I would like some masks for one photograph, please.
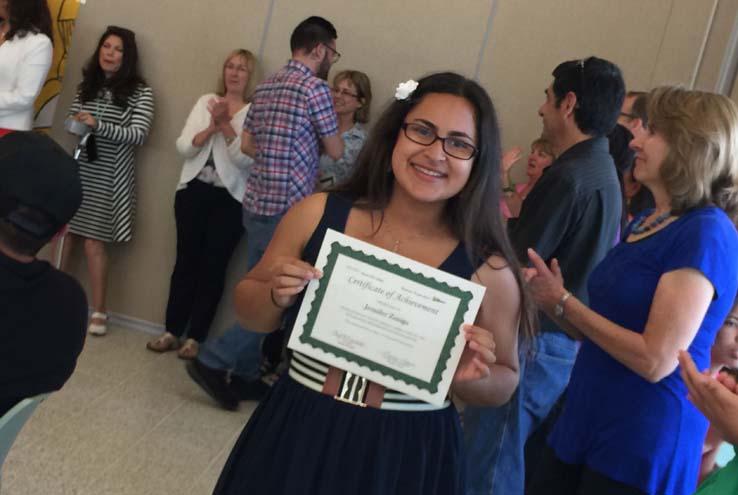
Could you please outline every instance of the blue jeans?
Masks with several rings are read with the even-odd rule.
[[[485,407],[467,406],[464,413],[464,427],[466,448],[468,495],[522,495],[524,491],[525,473],[524,450],[526,441],[535,429],[539,427],[567,386],[577,352],[577,343],[561,332],[541,332],[535,340],[535,351],[530,355],[521,345],[520,354],[520,383],[509,402],[499,407]]]
[[[236,323],[223,334],[214,340],[207,342],[202,346],[197,358],[200,362],[209,367],[221,370],[228,370],[246,380],[253,380],[259,377],[259,370],[261,359],[261,344],[264,334],[249,330]],[[257,215],[243,210],[243,222],[247,235],[246,271],[250,271],[262,257],[283,214],[272,216]]]

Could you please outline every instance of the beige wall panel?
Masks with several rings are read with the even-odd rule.
[[[68,63],[67,75],[52,134],[70,150],[74,141],[63,132],[64,111],[70,104],[81,76],[81,66],[94,50],[99,36],[109,23],[132,28],[136,33],[142,64],[142,73],[154,90],[156,101],[156,114],[149,142],[137,152],[138,207],[136,228],[132,242],[111,246],[110,254],[109,310],[159,324],[163,322],[170,276],[175,254],[175,228],[173,214],[173,198],[182,163],[174,147],[174,143],[194,102],[199,95],[213,90],[224,58],[231,49],[241,46],[257,52],[269,3],[257,1],[202,2],[175,0],[127,0],[123,2],[108,0],[93,0],[81,7]],[[233,259],[228,283],[233,286],[243,262],[243,242]],[[87,285],[86,268],[79,251],[73,265],[75,274]],[[232,318],[222,313],[230,313],[230,304],[223,304],[216,328]]]
[[[738,104],[738,83],[737,85],[735,80],[733,84],[732,90],[730,94],[731,99],[737,104]]]
[[[540,132],[540,120],[536,112],[557,62],[597,54],[621,65],[629,88],[646,89],[654,82],[689,81],[694,70],[714,0],[585,0],[459,0],[452,5],[439,1],[341,0],[276,0],[267,33],[263,32],[270,5],[269,0],[222,0],[216,3],[191,0],[89,0],[80,10],[69,59],[67,76],[52,134],[70,150],[74,141],[62,131],[63,116],[73,97],[83,63],[93,51],[100,32],[109,24],[123,25],[136,31],[142,59],[142,71],[156,93],[156,116],[149,142],[139,150],[137,160],[139,206],[134,241],[112,247],[109,310],[156,323],[162,322],[175,248],[173,197],[182,162],[173,144],[196,97],[213,88],[225,53],[238,45],[257,53],[264,33],[263,74],[272,73],[289,59],[289,35],[297,23],[309,15],[321,15],[333,21],[339,33],[338,49],[344,55],[331,73],[351,67],[366,72],[371,78],[375,95],[373,118],[391,97],[398,82],[437,70],[454,70],[473,76],[483,47],[480,81],[492,94],[499,111],[504,144],[527,146]],[[738,4],[738,0],[721,0],[697,83],[713,85]],[[213,327],[217,334],[232,320],[230,289],[243,272],[245,242],[241,243],[230,265],[225,298]],[[85,261],[79,255],[74,261],[73,270],[87,284]],[[493,3],[497,8],[489,39],[485,45],[485,34]]]
[[[371,109],[373,120],[392,95],[398,82],[440,70],[455,70],[473,76],[491,8],[491,0],[458,0],[452,4],[438,1],[411,0],[403,2],[391,0],[356,0],[348,3],[344,0],[313,0],[301,2],[277,0],[265,47],[265,56],[268,70],[275,71],[290,57],[289,36],[298,22],[311,15],[322,15],[334,24],[338,33],[337,47],[343,56],[331,71],[331,76],[342,69],[356,69],[367,73],[370,78],[375,99]]]
[[[719,0],[716,13],[707,43],[695,87],[697,89],[710,91],[714,91],[716,85],[727,46],[738,11],[738,0]]]
[[[665,28],[671,0],[646,1],[628,0],[616,2],[602,0],[583,2],[575,0],[555,1],[529,0],[501,0],[480,72],[480,81],[491,93],[496,104],[503,133],[503,146],[508,147],[517,145],[526,149],[532,140],[541,134],[541,123],[536,111],[544,99],[544,90],[552,81],[551,73],[557,64],[563,61],[594,55],[611,60],[623,69],[627,87],[646,88],[650,79],[650,72],[658,53],[660,41]],[[524,180],[524,164],[519,163],[513,171],[514,179]]]
[[[715,0],[674,0],[668,21],[668,25],[663,37],[661,49],[655,63],[651,79],[651,87],[668,84],[677,84],[690,85],[695,71],[699,66],[705,37],[712,25],[712,16]]]

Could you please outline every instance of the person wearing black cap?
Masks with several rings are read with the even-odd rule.
[[[87,301],[83,289],[75,279],[36,258],[37,253],[74,215],[82,201],[82,191],[76,163],[64,150],[46,136],[30,132],[13,132],[0,138],[0,308],[0,417],[24,398],[60,389],[72,373],[84,343],[87,318]]]

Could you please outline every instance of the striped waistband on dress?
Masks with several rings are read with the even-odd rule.
[[[322,393],[323,386],[328,372],[328,366],[321,362],[298,352],[293,352],[288,374],[293,379],[300,384],[317,392]],[[386,389],[380,409],[400,411],[429,411],[440,410],[450,406],[451,402],[447,399],[441,406],[433,405],[400,392]]]

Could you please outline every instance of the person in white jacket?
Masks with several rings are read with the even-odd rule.
[[[230,53],[223,66],[221,89],[217,94],[208,93],[198,99],[176,143],[177,150],[185,159],[175,198],[175,214],[177,229],[177,254],[171,281],[166,314],[166,331],[146,345],[156,353],[179,349],[178,356],[187,360],[196,357],[199,347],[206,337],[223,291],[226,268],[232,253],[243,233],[241,204],[252,159],[241,153],[241,131],[249,106],[249,98],[255,82],[256,59],[252,53],[242,48]],[[187,331],[187,337],[182,346],[180,340]]]
[[[21,130],[31,130],[33,123],[33,109],[34,103],[43,85],[51,63],[53,50],[52,42],[51,18],[46,0],[0,0],[0,129]]]

